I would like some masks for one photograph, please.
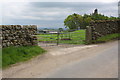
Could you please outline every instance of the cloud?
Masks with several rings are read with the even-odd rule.
[[[102,2],[107,3],[114,2],[118,2],[118,0],[59,0],[61,1],[57,0],[0,0],[0,2]]]
[[[91,2],[6,2],[8,3],[4,2],[6,3],[2,4],[3,20],[3,24],[36,24],[40,26],[41,27],[64,27],[63,23],[65,18],[69,15],[75,13],[81,14],[82,15],[86,13],[88,14],[92,13],[95,8],[98,8],[99,12],[108,16],[117,16],[117,3],[115,2],[111,3]]]

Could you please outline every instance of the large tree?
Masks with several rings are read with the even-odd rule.
[[[83,25],[82,22],[83,24],[83,17],[81,15],[77,14],[73,13],[75,14],[69,15],[64,21],[64,26],[65,24],[66,28],[73,29],[77,29]]]
[[[86,29],[86,26],[88,26],[91,20],[92,20],[90,16],[86,15],[84,16],[82,16],[78,14],[73,13],[75,14],[70,15],[64,20],[64,24],[67,28],[72,29],[78,29],[78,28],[82,29]]]

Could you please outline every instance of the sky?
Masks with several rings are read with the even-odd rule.
[[[53,0],[33,0],[11,0],[7,1],[7,0],[2,1],[4,0],[0,1],[0,24],[7,25],[13,25],[11,24],[18,25],[38,25],[38,28],[60,28],[60,27],[64,28],[64,19],[67,18],[68,15],[70,15],[74,13],[80,14],[80,15],[93,13],[94,9],[96,9],[97,8],[99,13],[103,14],[107,16],[112,16],[117,17],[118,15],[118,0],[59,0],[61,1]]]

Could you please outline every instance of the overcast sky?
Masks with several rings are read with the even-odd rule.
[[[31,24],[38,25],[39,27],[50,28],[55,28],[64,27],[64,23],[63,22],[66,17],[71,14],[76,13],[80,14],[80,15],[93,13],[94,9],[98,8],[99,13],[103,14],[107,16],[113,16],[117,17],[118,15],[118,0],[90,0],[92,1],[86,0],[67,0],[59,0],[62,2],[58,2],[54,0],[49,0],[49,3],[48,0],[44,0],[44,3],[43,0],[37,1],[39,0],[34,0],[34,2],[31,0],[21,0],[21,1],[19,0],[15,2],[14,0],[9,0],[9,2],[5,0],[0,5],[0,18],[3,18],[0,20],[0,24],[5,24],[9,25],[14,24],[22,24],[20,25]]]

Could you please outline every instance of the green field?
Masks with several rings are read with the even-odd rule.
[[[72,44],[83,44],[85,39],[85,30],[76,30],[78,31],[70,32],[61,32],[61,34],[59,36],[59,43],[63,43]],[[57,34],[39,34],[38,36],[37,34],[38,41],[42,42],[46,42],[55,43],[57,42],[58,36]],[[71,40],[66,40],[66,39],[70,39]]]
[[[19,62],[28,60],[40,54],[42,54],[46,51],[45,50],[38,46],[21,46],[17,47],[11,47],[3,48],[2,51],[2,67],[5,68],[11,65]]]

